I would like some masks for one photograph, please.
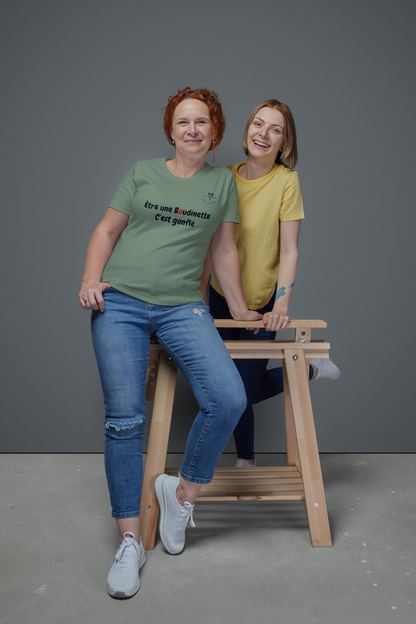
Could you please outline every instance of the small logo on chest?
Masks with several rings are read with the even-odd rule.
[[[201,198],[207,204],[211,204],[216,203],[217,199],[215,198],[213,193],[209,193]]]

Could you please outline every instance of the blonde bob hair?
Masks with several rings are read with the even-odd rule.
[[[285,123],[283,149],[277,153],[276,163],[281,164],[290,169],[294,168],[297,162],[298,157],[297,148],[296,129],[293,116],[289,108],[286,104],[282,103],[275,99],[270,99],[257,106],[249,117],[245,130],[242,143],[245,154],[248,155],[247,142],[247,137],[249,128],[260,109],[266,107],[279,110],[285,118]]]

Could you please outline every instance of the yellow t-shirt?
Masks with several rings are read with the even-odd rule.
[[[236,229],[236,242],[240,258],[243,289],[247,307],[252,310],[260,309],[269,301],[277,284],[280,260],[280,246],[279,225],[280,221],[290,221],[304,218],[302,194],[298,173],[276,163],[267,176],[254,180],[247,180],[238,175],[238,169],[243,163],[229,166],[236,179],[238,191],[240,222]],[[223,294],[214,271],[211,277],[211,284],[216,291]]]

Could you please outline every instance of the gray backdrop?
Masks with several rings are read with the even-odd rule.
[[[123,175],[137,159],[174,155],[163,134],[161,110],[170,94],[183,87],[207,87],[219,92],[227,118],[227,130],[215,163],[224,166],[244,159],[240,141],[249,112],[261,101],[275,97],[289,104],[297,124],[300,156],[298,165],[307,216],[301,228],[301,259],[290,311],[292,318],[323,318],[329,327],[315,335],[330,340],[332,357],[343,371],[337,382],[320,381],[310,385],[321,452],[414,452],[416,428],[413,396],[414,370],[414,245],[415,39],[415,3],[410,1],[320,0],[199,1],[75,0],[3,0],[1,7],[2,89],[3,93],[2,174],[2,401],[1,451],[6,452],[102,452],[103,442],[103,407],[99,381],[89,335],[89,314],[80,308],[77,299],[89,239]],[[257,406],[256,451],[284,451],[282,397]],[[182,451],[197,405],[182,378],[178,386],[170,451]]]

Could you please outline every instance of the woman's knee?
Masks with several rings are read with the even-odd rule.
[[[229,417],[237,418],[238,419],[247,407],[247,398],[243,383],[223,390],[220,396],[217,398],[218,406],[221,412]]]
[[[126,419],[128,418],[122,419],[106,418],[105,425],[105,432],[106,438],[119,441],[130,440],[137,438],[142,438],[145,424],[145,416],[138,415],[137,417]]]
[[[233,402],[233,410],[241,415],[247,407],[248,401],[247,397],[246,392],[243,385],[238,393],[234,394],[232,404]]]

